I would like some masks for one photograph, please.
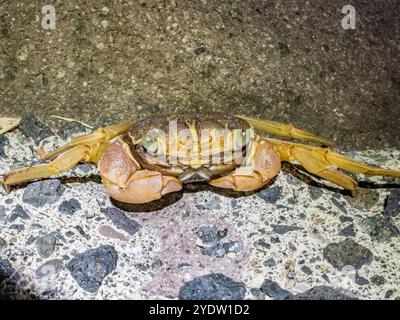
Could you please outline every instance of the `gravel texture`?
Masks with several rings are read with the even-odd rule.
[[[54,124],[60,128],[66,124],[50,115],[77,118],[93,126],[128,118],[170,112],[213,110],[251,114],[282,121],[291,121],[298,126],[332,138],[345,148],[361,150],[367,148],[400,147],[400,134],[398,128],[400,93],[399,56],[400,29],[398,0],[381,1],[359,0],[353,4],[357,11],[356,30],[344,30],[341,26],[343,4],[333,0],[298,1],[294,4],[277,0],[168,1],[162,0],[149,0],[94,3],[90,1],[73,0],[67,3],[55,2],[56,26],[55,30],[44,30],[41,26],[42,14],[39,4],[5,1],[0,4],[0,40],[0,85],[2,114],[10,116],[33,115],[45,121],[46,125],[23,125],[27,137],[35,133],[36,142],[50,134],[49,127]]]

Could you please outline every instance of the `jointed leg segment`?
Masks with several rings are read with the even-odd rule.
[[[127,131],[132,125],[135,121],[129,121],[123,122],[118,124],[109,126],[104,128],[100,128],[88,134],[74,138],[68,143],[64,145],[45,155],[43,159],[48,160],[54,159],[58,155],[64,152],[69,149],[79,145],[94,145],[101,141],[108,141],[113,139],[119,135],[126,133]]]
[[[342,187],[349,190],[355,190],[357,186],[357,182],[347,175],[333,168],[336,167],[352,173],[360,173],[368,175],[388,176],[399,177],[400,179],[400,171],[369,166],[369,165],[362,163],[345,156],[337,153],[328,148],[323,148],[272,139],[268,139],[280,155],[282,160],[290,162],[298,161],[305,169],[311,173],[321,177]]]
[[[292,124],[284,124],[277,122],[269,120],[264,120],[256,119],[244,116],[237,116],[240,118],[244,119],[253,127],[260,130],[277,135],[285,137],[315,142],[330,146],[334,144],[332,142],[324,138],[314,135],[313,133],[295,128]]]
[[[11,185],[36,179],[45,178],[67,171],[82,161],[88,162],[97,163],[109,145],[108,141],[114,138],[118,135],[125,133],[133,122],[125,122],[119,124],[110,126],[105,128],[100,128],[91,133],[73,139],[65,145],[44,156],[44,159],[53,161],[43,164],[31,167],[14,170],[4,175],[0,181],[8,192]]]

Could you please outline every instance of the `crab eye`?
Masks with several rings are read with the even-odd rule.
[[[157,153],[158,147],[158,137],[156,133],[152,131],[145,133],[141,140],[140,144],[142,145],[146,152],[150,153],[150,154],[154,155]]]
[[[249,140],[249,135],[248,135],[246,130],[236,130],[234,136],[234,146],[235,150],[243,148],[248,142]]]

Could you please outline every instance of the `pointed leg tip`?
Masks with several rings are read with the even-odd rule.
[[[5,179],[0,179],[0,185],[2,185],[4,189],[6,192],[6,193],[10,193],[11,191],[11,187],[10,185],[5,183],[4,180]]]

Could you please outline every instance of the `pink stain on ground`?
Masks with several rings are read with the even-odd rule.
[[[100,225],[98,229],[100,234],[107,237],[121,240],[122,241],[127,241],[128,239],[121,233],[115,230],[115,229],[108,225]]]
[[[193,203],[182,199],[178,204],[168,207],[156,212],[139,214],[135,214],[135,219],[139,220],[143,228],[156,229],[162,240],[162,246],[161,250],[154,258],[153,265],[158,260],[163,263],[153,267],[154,277],[143,289],[143,293],[147,296],[168,296],[177,297],[181,286],[186,282],[191,280],[195,277],[211,273],[222,273],[236,281],[240,281],[245,272],[246,267],[248,263],[248,255],[246,241],[238,236],[234,227],[208,214],[199,215],[198,210],[193,207]],[[241,241],[244,247],[242,251],[238,253],[232,253],[226,254],[222,257],[209,256],[201,254],[201,249],[198,245],[199,240],[196,234],[197,229],[204,224],[214,226],[220,230],[228,229],[227,236],[231,241]],[[182,212],[186,212],[187,216],[183,217]],[[177,266],[181,264],[185,264],[180,268]]]

